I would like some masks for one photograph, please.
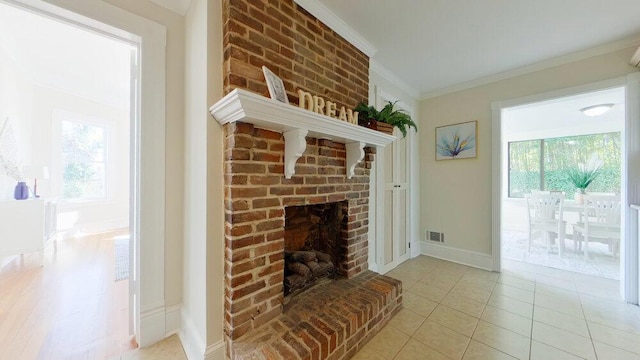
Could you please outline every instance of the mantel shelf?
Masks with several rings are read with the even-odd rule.
[[[363,127],[339,120],[290,105],[241,89],[235,89],[211,107],[210,111],[214,118],[222,125],[238,121],[250,123],[256,127],[282,133],[285,139],[285,176],[288,180],[295,173],[295,163],[304,152],[306,148],[306,136],[313,137],[345,144],[347,155],[347,177],[352,178],[355,167],[364,157],[364,146],[386,146],[396,139],[396,137]]]

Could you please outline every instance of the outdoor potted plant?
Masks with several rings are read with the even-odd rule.
[[[568,179],[570,183],[576,187],[576,193],[575,198],[576,204],[583,204],[583,197],[586,193],[586,188],[598,177],[600,169],[603,164],[603,162],[595,156],[592,156],[587,164],[580,164],[575,168],[569,169],[568,174]]]
[[[359,125],[363,126],[389,134],[393,134],[393,127],[396,127],[400,130],[404,137],[406,137],[408,129],[412,127],[417,131],[417,126],[411,118],[409,114],[399,109],[395,109],[395,105],[397,102],[388,101],[382,109],[378,111],[374,106],[370,106],[362,102],[355,109],[358,113]]]

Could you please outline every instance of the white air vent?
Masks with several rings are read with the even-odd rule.
[[[640,48],[638,48],[635,53],[632,57],[630,61],[630,65],[640,68]]]
[[[430,241],[439,242],[443,243],[444,241],[444,233],[437,232],[431,231],[426,231],[426,239]]]

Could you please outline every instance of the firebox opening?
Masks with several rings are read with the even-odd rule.
[[[346,217],[348,202],[327,203],[303,206],[291,206],[285,208],[285,224],[284,247],[285,255],[284,296],[296,294],[310,287],[320,279],[329,278],[335,278],[341,275],[341,263],[344,259],[344,245],[342,239],[345,232],[344,228],[347,221]]]

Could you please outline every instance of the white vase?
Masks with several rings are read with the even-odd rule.
[[[578,205],[582,205],[584,202],[584,194],[580,192],[576,192],[575,195],[575,203]]]

